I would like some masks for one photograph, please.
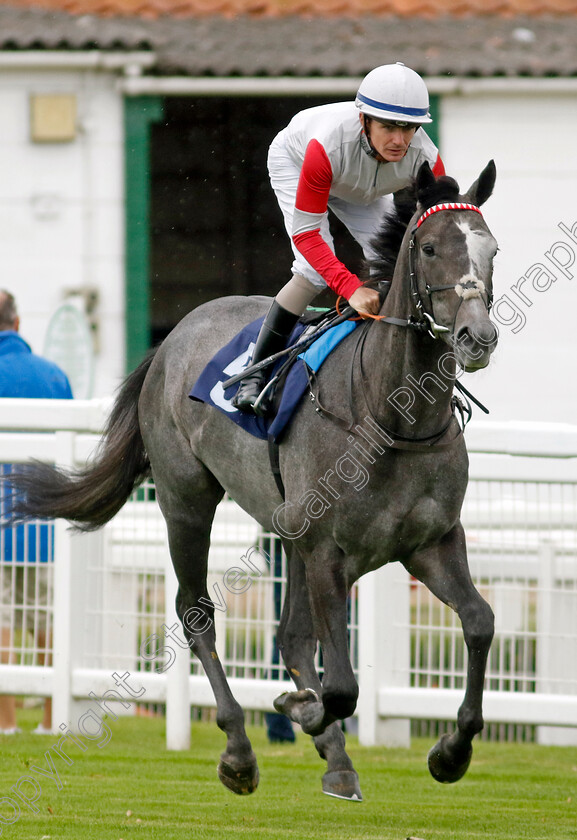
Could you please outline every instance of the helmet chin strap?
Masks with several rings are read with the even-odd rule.
[[[364,151],[371,157],[377,159],[380,157],[378,153],[371,142],[369,128],[366,115],[362,112],[362,126],[363,132],[361,135],[361,141]]]

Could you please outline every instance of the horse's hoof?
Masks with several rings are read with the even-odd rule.
[[[473,750],[470,744],[464,758],[457,757],[452,751],[448,743],[449,735],[445,733],[439,741],[430,751],[428,755],[428,764],[429,770],[434,779],[441,783],[453,783],[459,781],[466,773],[470,763]]]
[[[219,778],[222,784],[237,795],[248,795],[253,793],[257,788],[259,781],[259,772],[256,759],[249,764],[234,766],[221,757],[217,770]]]
[[[322,785],[323,793],[330,796],[350,801],[359,802],[363,801],[357,773],[353,770],[343,770],[341,771],[331,771],[324,774],[322,781]]]
[[[294,692],[286,692],[275,699],[273,704],[276,711],[284,714],[292,720],[300,725],[304,733],[313,736],[318,736],[324,732],[328,724],[325,719],[325,713],[323,705],[315,691],[311,689],[304,689]]]
[[[276,711],[290,717],[292,711],[299,707],[304,703],[313,702],[319,702],[319,698],[317,694],[313,689],[308,688],[302,690],[283,693],[272,702]]]

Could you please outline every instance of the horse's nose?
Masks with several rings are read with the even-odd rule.
[[[492,353],[496,346],[498,334],[495,325],[488,319],[471,325],[463,325],[458,331],[456,337],[457,343],[463,348],[468,347],[470,352],[476,344],[477,350],[476,355],[480,355],[483,351]]]

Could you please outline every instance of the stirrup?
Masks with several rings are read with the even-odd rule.
[[[272,378],[265,386],[260,393],[252,406],[252,410],[257,416],[264,417],[268,414],[272,404],[271,398],[276,384],[275,378]]]

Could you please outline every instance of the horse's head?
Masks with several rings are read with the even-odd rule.
[[[409,260],[413,298],[420,314],[429,323],[431,335],[446,342],[453,350],[457,362],[465,371],[474,371],[486,367],[497,342],[497,331],[489,316],[493,293],[492,286],[493,259],[497,250],[497,244],[478,208],[491,196],[496,176],[495,166],[492,160],[466,193],[461,196],[455,180],[446,177],[436,180],[427,163],[421,166],[416,181],[418,209],[411,225]]]

